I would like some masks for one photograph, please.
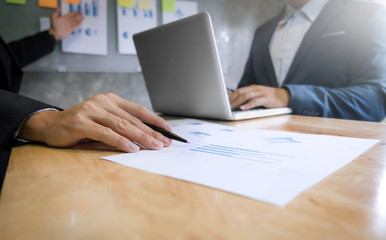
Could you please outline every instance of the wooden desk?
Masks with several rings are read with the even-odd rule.
[[[44,146],[30,145],[15,148],[12,153],[0,201],[0,236],[2,240],[17,239],[199,239],[386,239],[386,124],[292,116],[279,116],[264,119],[244,121],[227,124],[246,129],[259,128],[318,134],[329,134],[343,136],[382,139],[380,143],[344,167],[309,189],[284,207],[275,206],[211,188],[145,172],[102,160],[98,157],[120,153],[100,143],[81,144],[71,149],[57,149]]]

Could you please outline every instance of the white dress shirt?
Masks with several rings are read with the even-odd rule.
[[[306,33],[318,16],[325,5],[329,0],[311,0],[300,9],[297,10],[287,3],[286,10],[275,31],[270,42],[270,52],[279,86],[281,86],[286,76],[298,49]]]

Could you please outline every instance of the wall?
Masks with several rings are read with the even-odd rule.
[[[113,92],[124,98],[151,108],[141,72],[136,72],[138,63],[135,56],[126,57],[119,61],[123,62],[119,69],[108,69],[103,72],[96,72],[90,69],[91,72],[57,72],[57,69],[52,69],[48,72],[41,70],[37,65],[27,66],[23,85],[21,89],[21,94],[64,108],[72,106],[98,93]],[[283,0],[198,0],[200,11],[208,11],[212,16],[213,23],[227,86],[231,88],[235,87],[241,76],[249,50],[255,28],[276,14],[284,4]],[[10,24],[4,23],[4,0],[0,5],[0,28],[4,38],[9,41],[34,32],[34,29],[28,29],[21,26],[14,26],[12,18],[20,18],[13,13],[8,15]],[[109,10],[108,24],[109,33],[109,54],[117,54],[117,41],[110,40],[110,36],[116,36],[116,29],[113,12]],[[79,61],[87,61],[88,56],[64,55],[57,49],[53,55],[57,54],[54,61],[70,60]],[[103,68],[121,56],[116,56],[112,59],[97,56],[102,59],[98,63]],[[110,6],[114,7],[115,1],[108,0]],[[47,16],[53,11],[45,9],[44,12]],[[4,32],[11,32],[10,36],[4,36]],[[36,16],[36,29],[38,29],[38,20]]]

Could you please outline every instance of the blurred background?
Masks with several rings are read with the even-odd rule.
[[[20,93],[38,100],[64,108],[70,107],[98,93],[112,92],[126,99],[143,105],[151,109],[150,102],[136,55],[122,55],[118,54],[116,1],[108,0],[108,56],[101,56],[63,53],[59,42],[54,53],[35,63],[25,68],[24,81]],[[284,0],[195,0],[198,4],[198,11],[207,11],[211,14],[223,70],[228,87],[232,88],[236,86],[242,73],[249,50],[255,28],[276,14],[284,4]],[[3,39],[7,42],[21,38],[39,31],[39,16],[49,16],[54,9],[39,8],[35,1],[27,1],[25,6],[10,4],[0,1],[0,32]],[[160,1],[156,1],[159,6]]]
[[[117,30],[117,13],[115,0],[108,0],[107,11],[108,52],[107,56],[100,56],[65,53],[61,51],[60,43],[58,43],[54,53],[35,63],[25,68],[24,81],[20,93],[41,101],[64,108],[70,107],[98,93],[112,92],[128,100],[133,101],[151,109],[150,102],[136,55],[122,55],[118,53]],[[211,14],[218,47],[227,87],[235,88],[241,76],[249,52],[254,31],[257,27],[277,14],[285,4],[285,0],[195,0],[198,4],[198,12],[207,11]],[[0,1],[0,32],[3,39],[7,42],[35,33],[39,31],[39,17],[48,17],[54,9],[39,8],[35,1],[27,1],[25,6],[10,4]],[[160,12],[161,1],[157,0],[157,4]],[[158,16],[158,25],[163,24]]]

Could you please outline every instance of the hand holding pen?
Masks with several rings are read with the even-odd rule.
[[[116,147],[125,152],[136,152],[141,149],[135,142],[148,149],[158,150],[171,145],[172,140],[168,137],[147,127],[142,122],[150,122],[155,125],[168,131],[172,131],[171,127],[166,121],[149,110],[139,105],[121,98],[114,94],[110,93],[98,94],[68,109],[61,111],[56,111],[50,110],[37,112],[28,118],[22,125],[18,137],[19,138],[31,141],[42,142],[54,147],[67,147],[72,146],[84,139],[90,139],[103,142],[109,145]]]

